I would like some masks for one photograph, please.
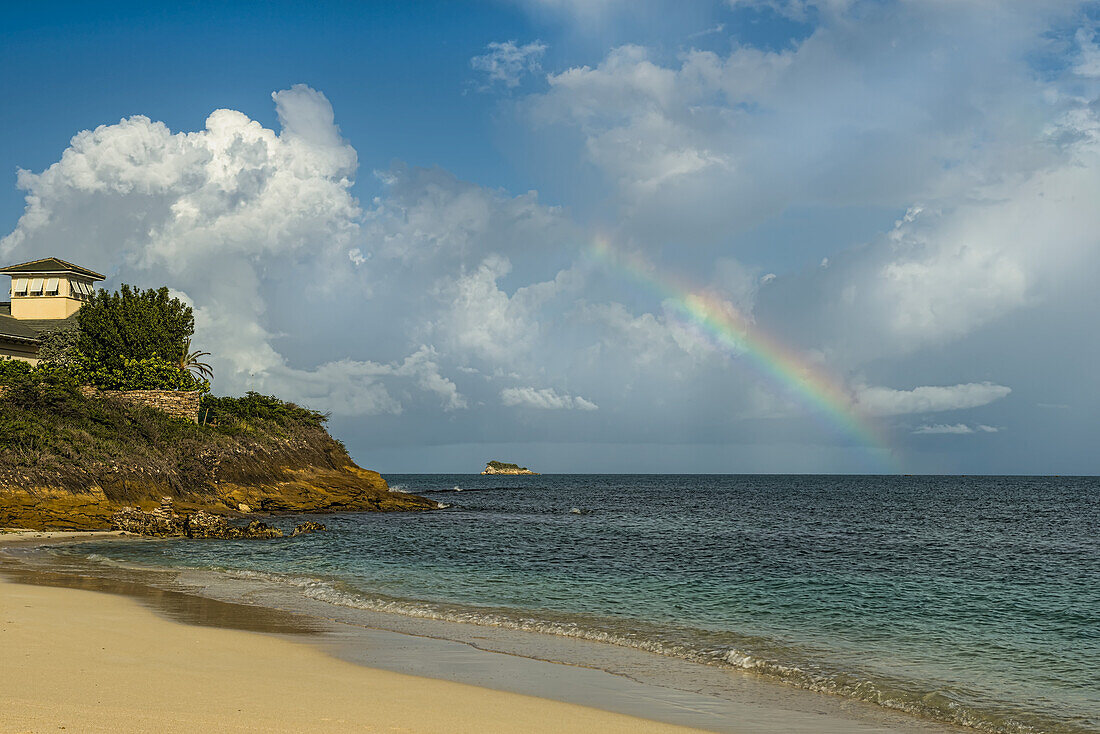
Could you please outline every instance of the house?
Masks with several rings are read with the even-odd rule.
[[[104,280],[105,275],[54,257],[0,268],[0,274],[11,277],[10,302],[0,302],[0,358],[10,358],[37,363],[39,346],[42,335],[52,331],[75,328],[75,313],[94,294],[94,282]]]

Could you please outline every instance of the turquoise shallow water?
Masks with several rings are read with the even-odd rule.
[[[281,581],[298,594],[346,607],[503,626],[627,645],[712,665],[747,669],[803,687],[850,696],[929,717],[991,731],[1100,731],[1100,482],[1097,478],[582,475],[515,477],[388,475],[392,487],[432,497],[448,507],[438,512],[394,515],[353,514],[324,517],[329,533],[268,542],[101,542],[73,547],[69,552],[146,565],[211,569]]]

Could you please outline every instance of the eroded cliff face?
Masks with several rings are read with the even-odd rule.
[[[165,447],[164,452],[150,451],[90,461],[76,455],[66,462],[51,462],[49,466],[0,464],[0,527],[83,530],[109,529],[112,514],[126,505],[152,510],[168,495],[182,512],[203,511],[244,518],[259,513],[302,513],[356,511],[395,511],[436,509],[437,502],[414,495],[390,492],[385,480],[376,472],[359,468],[323,428],[306,428],[277,438],[269,435],[221,437],[189,447]]]

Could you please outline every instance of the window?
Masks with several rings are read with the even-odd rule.
[[[59,289],[59,278],[48,278],[45,285],[45,291],[46,295],[58,295]]]
[[[12,282],[12,294],[22,296],[26,295],[28,284],[28,279],[24,278],[14,278]]]
[[[43,278],[32,278],[30,285],[30,295],[41,295],[43,290],[44,280]]]

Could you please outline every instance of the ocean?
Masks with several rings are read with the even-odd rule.
[[[360,610],[584,639],[647,651],[719,670],[747,671],[795,686],[850,697],[939,721],[995,732],[1100,732],[1100,478],[1057,477],[744,476],[740,475],[386,475],[392,489],[433,497],[444,509],[429,513],[319,516],[330,532],[271,541],[100,541],[54,549],[105,564],[199,570],[238,579],[256,579],[348,615]],[[275,523],[291,528],[297,517],[276,518]]]

